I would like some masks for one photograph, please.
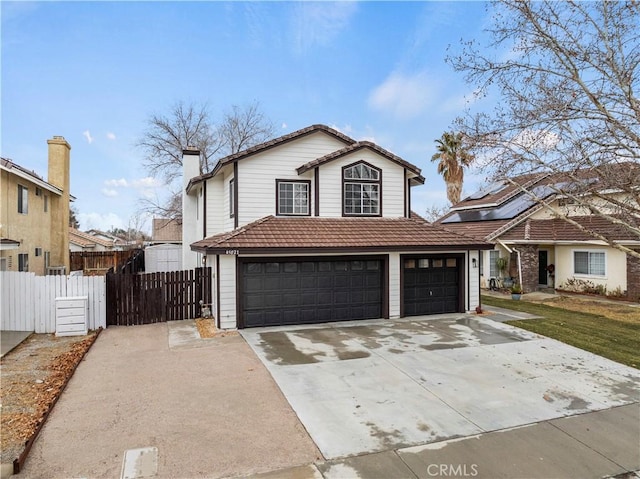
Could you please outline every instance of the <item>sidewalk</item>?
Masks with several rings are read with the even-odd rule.
[[[640,473],[625,475],[630,471],[640,471],[640,402],[606,410],[542,422],[527,426],[441,442],[313,464],[246,477],[253,479],[337,479],[358,478],[362,479],[389,478],[397,479],[470,477],[481,478],[545,478],[595,478],[619,476],[640,478]]]

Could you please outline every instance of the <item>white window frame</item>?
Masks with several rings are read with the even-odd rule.
[[[286,216],[310,216],[310,181],[300,181],[276,180],[277,186],[277,215]],[[291,204],[288,203],[282,195],[288,193],[292,193]],[[288,191],[283,191],[282,187],[287,187],[289,186],[293,187]]]
[[[489,277],[499,278],[500,273],[496,264],[496,259],[500,257],[500,250],[489,250],[488,254],[489,262]]]
[[[585,250],[587,249],[579,249],[575,250],[572,250],[572,269],[574,276],[588,277],[603,278],[607,278],[607,256],[606,251],[597,249]],[[602,255],[603,261],[603,274],[595,274],[591,272],[591,255]],[[587,273],[581,272],[576,272],[576,253],[583,253],[587,254],[587,267],[588,271]]]
[[[28,188],[22,185],[18,184],[18,213],[24,215],[28,214]]]
[[[18,271],[23,272],[28,272],[29,270],[29,260],[28,256],[30,256],[26,253],[19,253],[18,256]]]
[[[343,167],[342,179],[343,181],[342,193],[343,197],[343,216],[382,216],[382,171],[378,168],[363,161]]]

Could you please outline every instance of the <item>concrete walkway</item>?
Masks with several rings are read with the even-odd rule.
[[[33,334],[33,331],[0,331],[0,357],[2,357],[15,348],[32,334]]]
[[[248,477],[255,479],[359,479],[392,478],[397,479],[471,477],[493,479],[500,478],[555,479],[568,478],[592,479],[621,475],[629,471],[638,471],[637,475],[624,475],[625,478],[640,477],[640,453],[639,449],[640,405],[636,403],[602,411],[590,413],[459,439],[312,464]]]

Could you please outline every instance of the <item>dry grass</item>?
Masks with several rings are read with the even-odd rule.
[[[537,303],[572,311],[588,313],[606,317],[607,318],[634,324],[640,324],[640,307],[631,306],[624,303],[606,302],[595,300],[588,297],[570,296],[560,296],[549,299],[541,300],[528,300],[531,302]]]
[[[214,319],[208,319],[200,318],[195,320],[197,328],[201,338],[205,339],[208,338],[223,337],[231,335],[238,335],[237,331],[230,331],[220,330],[216,328]]]

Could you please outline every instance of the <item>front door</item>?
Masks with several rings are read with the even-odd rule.
[[[547,278],[548,256],[548,250],[538,250],[539,270],[539,279],[538,281],[539,285],[548,285]]]

